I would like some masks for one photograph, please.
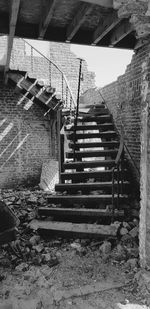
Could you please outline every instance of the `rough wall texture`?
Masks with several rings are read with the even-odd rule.
[[[139,232],[140,240],[140,258],[141,266],[145,268],[146,267],[150,267],[150,224],[149,226],[150,218],[150,116],[149,112],[150,104],[150,53],[148,53],[144,60],[142,64],[142,77],[141,98],[142,98],[141,102],[142,106],[141,125],[141,162],[140,166],[141,170],[141,177],[140,181],[141,187],[141,201],[140,222],[140,228]]]
[[[113,116],[117,128],[121,131],[122,126],[125,136],[125,142],[136,165],[139,171],[140,167],[140,140],[141,118],[141,86],[142,68],[142,64],[145,58],[148,51],[146,47],[145,47],[132,57],[132,61],[130,65],[128,65],[127,69],[124,75],[119,77],[117,81],[101,89],[102,93]]]
[[[20,95],[14,94],[14,90],[9,87],[5,87],[1,82],[0,87],[0,106],[1,110],[0,119],[0,144],[1,148],[0,155],[0,187],[10,187],[22,183],[39,183],[42,166],[43,163],[51,158],[57,159],[57,126],[56,119],[49,119],[43,116],[44,112],[34,104],[29,110],[25,110],[24,107],[27,102],[23,102],[20,107],[17,104]],[[14,39],[13,49],[11,57],[11,69],[15,69],[27,71],[30,76],[42,81],[46,84],[50,84],[57,89],[57,93],[61,92],[62,82],[62,75],[52,66],[50,67],[49,62],[34,51],[29,48],[22,39]],[[76,97],[78,81],[79,62],[74,54],[70,50],[70,46],[65,44],[50,43],[49,48],[50,57],[60,68],[66,75],[72,88],[75,99]],[[81,91],[85,91],[88,87],[95,86],[94,73],[88,72],[86,63],[83,64],[84,81],[81,84]],[[6,61],[7,37],[0,37],[0,65],[4,65]]]
[[[48,61],[33,50],[32,52],[30,48],[22,39],[15,39],[14,41],[11,59],[11,68],[14,69],[25,70],[29,72],[30,76],[34,77],[42,81],[47,84],[51,84],[53,87],[57,89],[57,93],[61,93],[62,87],[62,74],[52,65]],[[49,59],[55,63],[62,71],[65,75],[68,81],[70,87],[73,93],[75,100],[77,96],[78,83],[79,67],[79,61],[74,53],[70,49],[70,44],[59,43],[49,42]],[[95,73],[88,71],[87,64],[84,60],[83,63],[82,68],[83,80],[81,82],[81,93],[85,92],[88,89],[95,86]],[[7,44],[7,40],[6,37],[0,37],[0,50],[2,57],[0,64],[5,61],[5,56]],[[65,82],[63,86],[65,93]],[[30,56],[33,55],[33,57]]]
[[[106,86],[101,89],[93,89],[86,91],[84,95],[81,97],[82,101],[85,101],[89,103],[96,102],[96,103],[101,102],[102,98],[101,98],[99,93],[100,91],[104,99],[113,117],[115,124],[120,132],[122,126],[125,136],[125,142],[136,165],[139,171],[140,169],[140,155],[141,151],[140,146],[141,119],[142,107],[141,102],[142,98],[141,94],[142,76],[143,74],[142,69],[142,65],[145,59],[149,52],[149,46],[145,46],[139,50],[133,57],[130,65],[128,65],[125,74],[121,76],[114,82]]]
[[[131,24],[135,30],[138,38],[145,38],[149,39],[150,23],[150,4],[149,0],[113,0],[113,7],[118,10],[118,17],[121,18],[130,18],[130,20]]]
[[[33,104],[29,110],[24,110],[25,102],[20,105],[16,105],[20,98],[20,94],[15,94],[14,89],[9,86],[4,86],[1,75],[0,86],[0,108],[1,112],[0,115],[0,187],[10,187],[18,185],[21,183],[28,184],[35,184],[39,183],[42,166],[43,162],[51,157],[56,156],[55,150],[52,144],[50,132],[51,132],[50,127],[52,123],[48,117],[44,117],[44,110]]]
[[[141,266],[145,268],[150,266],[150,224],[149,226],[150,218],[150,112],[149,114],[150,106],[150,45],[145,45],[134,54],[131,64],[128,66],[124,75],[119,77],[116,81],[108,85],[101,89],[101,92],[113,116],[114,122],[119,131],[122,126],[125,134],[125,142],[137,167],[140,172],[140,196],[141,200],[140,221],[140,233],[139,231],[140,239],[140,258]],[[86,102],[91,104],[91,93],[93,97],[93,102],[98,102],[97,90],[91,89],[85,93]]]

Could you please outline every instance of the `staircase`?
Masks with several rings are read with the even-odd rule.
[[[128,173],[124,156],[123,136],[120,138],[115,130],[111,115],[105,104],[91,106],[82,106],[81,105],[76,128],[73,124],[65,127],[65,133],[67,137],[69,149],[66,153],[66,157],[64,160],[64,137],[63,132],[60,136],[59,143],[59,166],[60,168],[59,173],[60,179],[59,183],[55,187],[56,194],[48,196],[48,202],[49,206],[45,208],[41,206],[38,210],[38,214],[41,220],[36,222],[39,232],[45,236],[55,234],[68,237],[107,238],[113,238],[117,236],[119,225],[115,221],[123,221],[125,217],[125,213],[129,210],[129,206],[130,184],[128,178]],[[47,217],[51,217],[52,220],[47,221]],[[60,123],[62,118],[60,117],[58,123]],[[65,111],[62,116],[66,115]]]
[[[60,107],[62,105],[62,101],[56,92],[56,89],[52,87],[46,87],[43,85],[39,84],[38,80],[29,76],[26,71],[13,70],[9,70],[8,75],[7,73],[8,81],[11,84],[16,87],[14,88],[18,91],[23,95],[17,104],[20,105],[23,101],[27,100],[26,101],[30,102],[30,104],[34,103],[40,106],[45,110],[45,114],[44,115],[52,111],[57,111]],[[28,109],[28,107],[25,108]]]

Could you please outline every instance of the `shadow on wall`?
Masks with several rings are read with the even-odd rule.
[[[7,169],[9,162],[13,157],[15,155],[19,152],[21,148],[25,143],[31,134],[32,133],[24,132],[22,130],[18,128],[18,118],[16,117],[15,116],[12,120],[11,118],[6,116],[6,118],[2,113],[0,116],[0,149],[1,147],[0,156],[0,170],[2,182],[6,183],[5,182],[9,177],[10,173],[14,172],[10,168],[10,170]],[[31,100],[26,99],[25,103],[22,107],[25,111],[29,110],[33,103]],[[17,101],[16,105],[17,109],[24,100],[24,96],[22,96],[22,98]]]

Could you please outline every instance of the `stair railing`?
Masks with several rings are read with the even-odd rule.
[[[132,164],[133,164],[136,171],[136,175],[137,175],[139,182],[140,180],[140,171],[135,162],[135,161],[132,156],[126,143],[125,140],[124,141],[124,146],[128,155],[130,158],[132,162]],[[106,105],[108,107],[109,110],[109,107],[107,105],[107,103],[104,98],[99,88],[98,91],[98,92],[102,100]],[[121,133],[123,130],[124,126],[122,120],[123,119],[120,119],[121,125]],[[119,135],[120,135],[120,133],[116,126],[115,127],[116,129]],[[124,139],[128,139],[127,136],[123,136],[125,137]]]
[[[15,62],[19,63],[19,69],[26,70],[30,70],[32,74],[36,73],[37,68],[34,69],[34,61],[36,58],[36,56],[34,56],[34,52],[35,53],[43,59],[45,59],[45,60],[47,64],[46,68],[48,69],[49,81],[51,87],[56,88],[56,93],[61,96],[60,97],[63,103],[63,108],[70,110],[70,112],[75,109],[76,105],[75,101],[74,96],[71,89],[65,74],[63,72],[57,64],[42,53],[30,44],[30,43],[23,39],[19,39],[23,41],[25,45],[26,43],[28,47],[29,45],[30,51],[29,55],[30,59],[26,55],[24,61],[28,60],[25,68],[23,63],[22,65],[23,59],[20,63],[19,60],[18,51],[13,48],[11,60],[12,60],[12,64],[18,68],[18,66]]]
[[[117,207],[118,209],[119,205],[120,194],[123,194],[123,190],[124,172],[124,136],[123,131],[122,129],[120,143],[117,155],[115,161],[115,165],[112,169],[112,222],[114,222],[115,208],[114,198],[115,192],[115,170],[117,173]]]

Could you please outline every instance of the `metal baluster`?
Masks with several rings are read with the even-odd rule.
[[[113,167],[112,174],[112,217],[111,220],[113,224],[114,221],[114,169]]]
[[[70,111],[70,121],[71,123],[72,111],[72,97],[70,93],[70,109],[69,107]]]
[[[80,62],[79,71],[78,88],[77,98],[77,102],[76,113],[74,121],[74,152],[73,157],[75,162],[75,152],[76,148],[75,150],[76,136],[76,128],[78,119],[79,109],[79,105],[80,89],[81,82],[81,78],[82,62],[84,60],[79,58]]]
[[[49,60],[49,83],[51,87],[52,81],[52,71],[51,62]]]
[[[64,78],[62,73],[62,101],[64,98]]]
[[[120,194],[119,181],[119,180],[120,166],[118,162],[117,169],[117,208],[119,208],[119,202]]]
[[[124,175],[124,149],[121,157],[121,194],[123,194],[123,191],[124,187],[123,189],[124,183],[123,185]]]
[[[68,106],[68,86],[66,86],[66,97],[65,108],[69,107]]]
[[[31,45],[31,72],[33,72],[33,47]]]

